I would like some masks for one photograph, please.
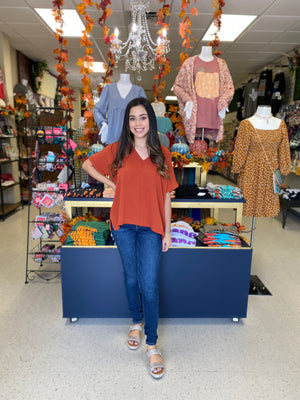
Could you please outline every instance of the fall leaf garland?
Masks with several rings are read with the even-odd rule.
[[[96,132],[96,128],[95,123],[93,117],[93,112],[94,104],[93,97],[91,91],[91,84],[89,75],[90,75],[92,71],[92,67],[94,60],[92,55],[93,51],[93,42],[89,39],[89,35],[92,30],[94,25],[94,21],[87,12],[86,8],[89,6],[93,6],[95,4],[90,0],[81,0],[81,4],[78,4],[77,7],[79,14],[83,16],[85,28],[82,32],[82,36],[80,42],[81,46],[85,48],[85,55],[81,58],[78,59],[77,63],[80,67],[80,72],[83,76],[81,80],[82,84],[82,91],[81,98],[85,105],[84,117],[85,121],[85,127],[83,131],[84,135],[81,139],[80,145],[84,147],[88,147],[91,143]]]
[[[223,11],[223,7],[225,6],[225,2],[222,0],[213,0],[212,3],[212,8],[216,10],[213,14],[214,20],[214,25],[216,26],[217,30],[214,34],[215,37],[213,41],[211,41],[208,45],[213,47],[215,49],[214,54],[217,56],[223,53],[217,49],[221,42],[218,36],[218,32],[220,31],[221,27],[221,18]]]
[[[75,152],[76,159],[82,161],[87,158],[88,148],[92,143],[94,136],[97,131],[97,128],[93,116],[94,101],[91,91],[91,87],[89,75],[91,72],[91,67],[94,60],[92,56],[92,47],[93,43],[89,40],[88,35],[93,28],[94,22],[86,12],[86,7],[96,5],[97,9],[101,14],[98,20],[99,25],[103,28],[105,43],[109,43],[109,29],[105,26],[106,20],[112,14],[112,10],[107,6],[111,4],[111,0],[104,0],[99,3],[95,3],[89,0],[82,0],[82,4],[77,6],[78,12],[85,17],[84,18],[86,28],[81,39],[81,45],[86,48],[86,54],[83,58],[79,59],[77,64],[80,65],[81,71],[83,75],[82,82],[83,86],[82,93],[82,100],[85,102],[86,106],[84,113],[85,123],[84,134],[81,138],[80,144],[83,149],[78,148]],[[109,51],[108,56],[109,61],[104,78],[102,76],[103,84],[111,83],[111,77],[113,73],[113,69],[115,62],[111,53]],[[100,94],[104,86],[98,85],[97,90]]]
[[[103,28],[104,40],[105,43],[108,44],[110,43],[109,29],[106,26],[106,19],[112,15],[112,9],[107,6],[111,5],[111,0],[103,0],[99,3],[100,4],[96,3],[96,6],[99,12],[102,13],[98,20],[99,25]],[[113,74],[113,67],[116,65],[113,54],[109,51],[108,52],[108,64],[106,68],[106,72],[104,76],[102,76],[103,84],[107,84],[112,83],[111,77]],[[100,94],[104,86],[99,86],[97,89]]]
[[[59,103],[59,106],[64,109],[71,111],[69,112],[74,112],[73,101],[75,101],[74,94],[74,90],[69,87],[69,83],[67,77],[68,72],[65,65],[68,61],[68,51],[66,47],[68,44],[68,40],[63,37],[63,10],[64,0],[52,0],[53,8],[52,13],[56,22],[61,26],[56,29],[55,36],[60,46],[54,50],[55,58],[57,61],[56,65],[56,69],[58,73],[58,78],[57,76],[59,90],[61,95],[61,99]],[[71,118],[71,116],[68,117]]]
[[[164,77],[167,77],[171,70],[170,64],[170,60],[163,54],[163,49],[158,46],[156,54],[156,60],[158,64],[158,73],[154,75],[153,79],[158,81],[158,83],[153,83],[152,89],[153,97],[159,101],[163,101],[161,94],[162,90],[166,87],[166,81],[161,79]],[[156,25],[159,25],[160,27],[158,31],[159,36],[162,37],[162,29],[166,29],[167,32],[169,28],[169,24],[165,22],[165,17],[170,15],[170,6],[167,4],[163,4],[163,7],[158,10],[157,15],[157,20]],[[163,0],[157,0],[162,4]]]
[[[179,34],[183,40],[182,45],[186,50],[185,52],[181,52],[180,57],[180,64],[181,66],[184,62],[189,56],[187,52],[188,49],[192,48],[190,39],[191,31],[191,20],[189,14],[187,10],[190,6],[190,0],[182,0],[181,9],[181,13],[180,11],[179,18],[182,20],[179,24]],[[193,15],[191,16],[198,15],[198,11],[196,7],[195,6],[190,9],[190,14]],[[198,41],[194,37],[192,38],[195,43]],[[195,4],[197,0],[194,0]]]

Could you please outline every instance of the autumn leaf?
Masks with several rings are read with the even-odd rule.
[[[182,38],[186,37],[185,36],[185,33],[188,26],[186,22],[181,22],[183,23],[179,23],[179,33]]]
[[[179,15],[180,20],[181,19],[185,16],[186,12],[183,10],[182,10]]]
[[[79,4],[78,6],[77,4],[77,9],[79,14],[84,15],[85,13],[85,5],[83,4]]]
[[[198,9],[196,7],[192,7],[190,11],[192,16],[197,16],[198,14]]]
[[[170,14],[170,10],[169,5],[167,5],[163,7],[164,14],[167,16],[168,16],[172,15]]]
[[[157,13],[157,17],[159,21],[163,21],[164,19],[164,14],[162,9],[159,9]]]
[[[212,8],[217,9],[219,9],[219,0],[213,0],[212,3]]]

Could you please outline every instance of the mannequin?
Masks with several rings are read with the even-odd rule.
[[[202,46],[201,52],[199,56],[199,57],[202,61],[209,62],[213,61],[214,59],[214,57],[212,53],[212,47],[210,46]],[[188,101],[185,106],[184,112],[186,113],[186,118],[189,119],[190,119],[192,112],[193,107],[193,103],[192,101]],[[222,120],[223,119],[225,118],[226,111],[229,109],[225,108],[218,112],[218,114]]]
[[[210,46],[202,46],[200,55],[199,56],[203,61],[208,62],[212,61],[214,58],[213,54],[212,53],[212,47]]]
[[[164,117],[166,112],[166,107],[164,103],[155,99],[155,101],[151,103],[151,105],[155,113],[156,117]]]
[[[225,61],[213,55],[211,46],[203,46],[199,55],[188,58],[183,64],[177,76],[173,86],[173,90],[177,97],[187,139],[189,144],[193,144],[196,136],[203,129],[202,133],[206,139],[214,140],[217,142],[223,138],[223,120],[225,116],[227,108],[233,96],[234,92],[233,84],[229,70]]]
[[[273,117],[271,111],[271,106],[263,105],[257,107],[256,113],[248,119],[243,120],[240,124],[236,140],[234,151],[232,167],[232,172],[239,174],[238,181],[238,185],[242,191],[246,202],[244,206],[244,216],[253,216],[253,229],[255,222],[255,217],[273,217],[277,216],[280,210],[279,198],[278,194],[274,193],[273,184],[273,173],[276,169],[280,169],[281,174],[285,175],[289,174],[291,162],[288,135],[286,125],[284,121],[278,118]]]
[[[132,84],[130,80],[130,75],[128,74],[120,74],[120,79],[117,83],[117,87],[121,97],[124,99],[126,98],[132,87]],[[101,128],[99,132],[99,136],[101,136],[101,142],[106,143],[108,135],[108,127],[106,122],[103,122]]]
[[[125,98],[128,94],[130,91],[132,87],[132,84],[130,80],[130,75],[121,73],[120,75],[120,79],[117,83],[117,86],[119,91],[122,98]]]
[[[271,130],[278,129],[281,123],[281,119],[273,117],[271,111],[271,106],[258,106],[256,112],[253,116],[248,119],[256,129]]]
[[[160,144],[168,148],[170,147],[170,144],[169,137],[166,135],[172,131],[172,124],[171,120],[167,117],[165,117],[166,107],[164,103],[155,99],[155,101],[151,103],[151,105],[154,111],[156,117],[157,123],[158,137],[159,135]]]
[[[131,100],[137,97],[146,97],[144,89],[131,83],[129,74],[125,74],[121,73],[119,81],[105,86],[102,92],[99,100],[95,106],[94,111],[94,119],[98,126],[100,139],[102,143],[109,144],[118,140],[120,136],[123,124],[123,119],[126,106]]]

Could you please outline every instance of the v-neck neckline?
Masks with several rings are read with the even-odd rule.
[[[124,100],[126,99],[133,88],[133,84],[132,84],[130,89],[125,97],[122,97],[120,92],[118,88],[118,84],[116,82],[116,89],[118,93],[119,96]]]
[[[137,155],[140,159],[140,160],[145,161],[148,159],[149,159],[149,155],[144,159],[143,159],[135,148],[134,146],[133,148],[134,150]]]

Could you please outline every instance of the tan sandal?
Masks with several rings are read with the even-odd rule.
[[[129,336],[129,333],[132,331],[137,330],[140,332],[142,332],[142,325],[136,324],[132,325],[131,325],[129,329],[127,343],[128,347],[132,350],[135,350],[139,348],[140,344],[141,338],[137,336]],[[130,342],[134,342],[134,344],[128,343]]]
[[[149,365],[149,371],[152,377],[156,379],[158,379],[162,378],[165,373],[165,368],[163,363],[154,363]],[[147,351],[147,355],[150,359],[150,356],[155,355],[160,355],[161,357],[161,353],[159,349],[154,348]],[[155,372],[155,368],[157,370],[158,368],[162,368],[161,369],[159,372]]]

